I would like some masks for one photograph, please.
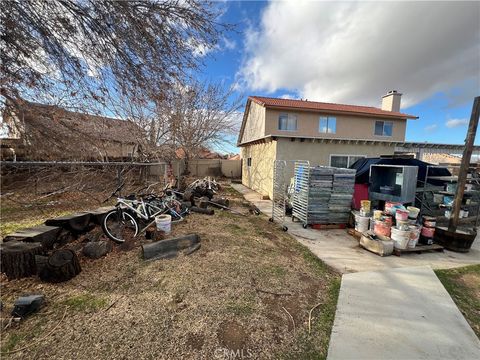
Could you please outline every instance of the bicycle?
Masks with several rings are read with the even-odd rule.
[[[162,191],[163,196],[159,196],[152,194],[147,195],[138,199],[133,194],[124,198],[118,196],[115,209],[107,213],[102,223],[102,227],[104,232],[109,238],[118,243],[124,243],[129,236],[134,237],[142,233],[151,225],[155,222],[155,217],[167,213],[171,215],[173,219],[172,224],[184,220],[183,215],[187,214],[189,209],[182,209],[182,204],[177,200],[173,191],[167,188]],[[125,184],[121,184],[112,194],[109,198],[113,197]],[[140,225],[144,225],[140,230]]]

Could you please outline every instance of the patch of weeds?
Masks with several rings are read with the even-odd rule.
[[[312,326],[310,335],[307,330],[300,332],[296,337],[294,344],[290,347],[288,351],[277,354],[275,358],[282,359],[327,359],[328,347],[335,315],[339,291],[341,282],[340,278],[333,280],[330,284],[326,293],[324,303],[316,308],[312,314]]]
[[[480,299],[479,295],[480,291],[480,265],[473,265],[456,269],[434,270],[437,276],[463,314],[475,333],[480,337],[480,312],[477,310],[480,309]]]
[[[312,268],[316,273],[318,275],[323,275],[327,274],[331,271],[325,263],[323,262],[306,247],[303,245],[297,242],[294,246],[302,255],[304,259]]]
[[[74,310],[79,311],[95,311],[101,308],[106,306],[107,302],[106,298],[99,297],[89,294],[82,295],[73,296],[64,301],[63,304],[68,306]]]
[[[242,197],[242,194],[235,189],[229,185],[227,186],[226,186],[222,189],[224,193],[229,195],[231,196],[238,197]]]
[[[227,210],[217,209],[215,209],[215,215],[220,217],[221,218],[232,218],[237,217],[240,215],[236,215],[231,212]]]
[[[248,300],[238,300],[236,301],[229,301],[226,305],[226,310],[231,313],[238,316],[248,316],[252,315],[255,309],[253,302]]]
[[[12,351],[17,344],[25,338],[25,336],[20,334],[12,333],[8,336],[8,339],[5,344],[1,348],[1,352],[3,353]]]
[[[284,267],[277,265],[274,265],[267,267],[267,272],[277,277],[285,277],[285,276],[287,273],[287,269]]]
[[[236,235],[240,235],[244,233],[245,231],[246,230],[242,227],[236,224],[229,224],[225,227],[233,234]]]

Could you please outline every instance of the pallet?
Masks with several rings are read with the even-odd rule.
[[[311,228],[318,230],[339,229],[346,229],[347,224],[311,224]]]
[[[416,253],[418,254],[431,251],[443,252],[444,248],[443,246],[437,244],[433,244],[431,245],[418,245],[414,248],[400,249],[395,248],[393,254],[397,256],[401,256],[402,254],[409,253]]]
[[[355,239],[360,240],[360,239],[362,235],[362,233],[358,231],[353,228],[349,228],[347,232],[349,232],[347,233],[355,238]]]

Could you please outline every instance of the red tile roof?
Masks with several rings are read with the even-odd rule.
[[[378,108],[365,106],[350,105],[331,103],[316,102],[312,101],[275,98],[255,96],[250,96],[249,99],[265,107],[283,108],[316,111],[352,113],[362,115],[370,115],[411,119],[417,119],[417,116],[396,112],[386,111]]]

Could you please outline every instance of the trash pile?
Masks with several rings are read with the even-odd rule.
[[[383,256],[392,254],[395,248],[396,253],[410,249],[418,249],[418,245],[432,245],[434,242],[434,236],[436,221],[436,217],[422,216],[421,220],[417,218],[421,209],[411,206],[404,207],[401,203],[395,202],[387,201],[383,210],[380,209],[370,210],[370,201],[366,200],[361,200],[361,208],[359,212],[354,211],[353,214],[355,218],[355,230],[363,234],[360,244],[366,248]],[[379,239],[381,243],[375,244],[371,242]]]
[[[183,194],[184,201],[189,201],[195,198],[208,197],[209,200],[213,198],[214,196],[221,188],[220,184],[216,182],[216,180],[209,177],[204,177],[206,178],[196,180],[189,185],[188,185]]]

